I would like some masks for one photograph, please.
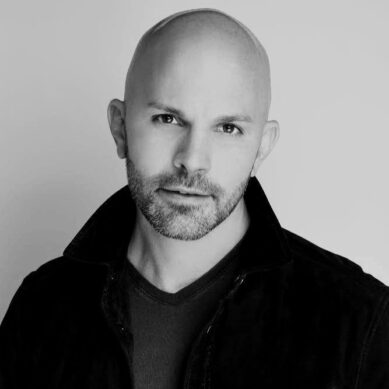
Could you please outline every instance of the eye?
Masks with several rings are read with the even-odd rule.
[[[169,114],[160,114],[153,116],[153,121],[156,122],[163,124],[178,124],[177,120],[176,119],[173,115]]]
[[[222,131],[223,132],[234,136],[238,135],[242,135],[242,131],[235,125],[231,123],[225,123],[220,126]]]

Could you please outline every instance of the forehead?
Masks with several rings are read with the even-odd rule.
[[[260,111],[259,106],[264,103],[263,98],[266,86],[263,80],[261,67],[255,53],[244,45],[240,45],[235,42],[231,44],[228,40],[212,39],[208,37],[208,39],[176,39],[172,41],[161,41],[146,48],[135,69],[137,84],[136,90],[138,97],[143,100],[156,100],[194,110],[200,110],[206,107],[210,110],[240,110]]]

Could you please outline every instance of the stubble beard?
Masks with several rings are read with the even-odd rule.
[[[249,182],[250,176],[241,182],[231,194],[227,194],[220,186],[210,183],[203,177],[190,177],[181,173],[174,175],[165,173],[149,178],[143,177],[141,172],[137,170],[131,159],[127,155],[126,164],[128,184],[131,195],[136,205],[153,228],[162,235],[169,238],[188,241],[197,240],[203,237],[219,225],[232,213],[242,198]],[[187,204],[176,202],[168,202],[159,195],[157,189],[168,185],[199,188],[213,195],[198,204]]]

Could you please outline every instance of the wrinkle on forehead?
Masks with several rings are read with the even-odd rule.
[[[157,59],[162,60],[184,51],[201,49],[216,52],[221,55],[235,55],[242,67],[249,68],[259,81],[263,92],[263,104],[267,115],[270,104],[270,68],[267,53],[259,41],[251,31],[239,21],[226,14],[214,9],[196,9],[182,12],[171,15],[157,23],[146,32],[138,43],[127,74],[125,92],[125,101],[128,102],[131,96],[135,92],[137,81],[140,82],[139,68],[143,66],[137,66],[141,63],[149,63]]]

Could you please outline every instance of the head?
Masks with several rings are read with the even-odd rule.
[[[156,231],[169,238],[185,240],[193,240],[202,238],[230,216],[237,206],[243,202],[243,196],[250,177],[255,175],[261,163],[271,151],[279,136],[278,122],[268,120],[270,101],[270,75],[268,58],[262,46],[252,33],[238,21],[219,11],[207,9],[198,9],[173,15],[163,20],[146,32],[138,44],[127,74],[124,101],[116,99],[110,102],[108,113],[111,131],[116,144],[118,156],[126,161],[129,188],[139,211],[139,217],[144,217]],[[178,189],[198,194],[196,196],[180,195],[175,193]]]

